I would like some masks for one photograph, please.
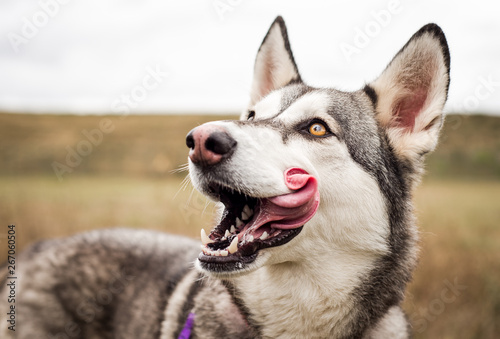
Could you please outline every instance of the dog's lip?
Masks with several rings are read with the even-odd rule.
[[[273,229],[289,230],[297,228],[302,226],[313,217],[318,208],[320,199],[317,179],[313,176],[307,173],[304,169],[294,167],[288,169],[284,172],[285,182],[287,187],[295,192],[262,199],[258,205],[253,218],[247,224],[243,230],[238,236],[240,240],[248,231],[255,233],[263,224],[270,224]],[[259,232],[255,235],[260,236]]]

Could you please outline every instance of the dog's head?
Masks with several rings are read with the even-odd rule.
[[[303,82],[296,66],[282,18],[278,17],[269,30],[257,54],[249,108],[238,121],[223,121],[207,123],[192,130],[187,136],[191,180],[197,189],[224,205],[220,222],[208,236],[202,231],[202,252],[198,259],[198,266],[210,275],[229,276],[254,270],[264,265],[303,260],[323,251],[356,252],[360,255],[378,256],[393,250],[394,242],[404,238],[405,224],[410,218],[406,212],[410,191],[421,172],[423,156],[434,149],[443,120],[442,109],[446,101],[449,82],[449,53],[444,35],[438,26],[430,24],[420,29],[397,54],[379,78],[355,92],[344,92],[333,89],[313,88]]]

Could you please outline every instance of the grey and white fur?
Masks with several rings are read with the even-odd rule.
[[[238,121],[218,121],[197,127],[188,136],[190,174],[194,187],[215,200],[224,200],[224,194],[233,194],[256,202],[294,192],[283,181],[283,172],[292,167],[300,168],[316,179],[320,202],[313,217],[300,228],[271,234],[269,239],[250,239],[247,233],[237,245],[237,252],[228,254],[222,233],[232,203],[223,201],[221,223],[208,235],[202,235],[204,250],[200,255],[200,241],[150,231],[121,229],[96,231],[33,245],[18,258],[17,325],[15,333],[8,330],[6,320],[0,324],[1,337],[34,338],[178,338],[190,313],[195,316],[190,338],[409,338],[411,329],[400,305],[416,264],[418,234],[411,201],[412,192],[422,174],[424,156],[435,148],[444,118],[442,112],[448,93],[450,61],[445,35],[437,25],[429,24],[421,28],[398,53],[378,78],[354,92],[310,87],[303,82],[293,57],[283,19],[279,16],[271,26],[257,54],[249,106]],[[0,307],[2,314],[7,310],[4,266]],[[311,127],[322,130],[323,135],[315,135]]]

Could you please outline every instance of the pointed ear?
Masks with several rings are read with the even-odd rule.
[[[254,70],[254,76],[251,91],[251,100],[250,105],[253,105],[272,91],[282,87],[292,82],[299,82],[301,79],[291,51],[286,28],[283,18],[279,15],[271,26],[260,47],[256,58]]]
[[[411,160],[418,160],[423,155],[433,150],[437,143],[439,132],[444,120],[442,110],[447,98],[449,83],[450,57],[446,39],[440,27],[434,24],[428,24],[420,29],[397,54],[378,79],[365,87],[365,91],[375,103],[378,122],[385,131],[393,148],[398,156]]]

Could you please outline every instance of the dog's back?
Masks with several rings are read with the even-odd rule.
[[[199,333],[201,338],[245,337],[248,333],[242,318],[223,286],[216,281],[209,281],[201,277],[193,268],[193,262],[199,252],[199,243],[188,238],[149,231],[126,229],[112,229],[85,233],[62,239],[37,243],[22,253],[17,260],[16,303],[16,331],[7,330],[8,323],[3,321],[1,325],[1,338],[166,338],[177,337],[183,329],[190,310],[196,303],[198,318],[202,319],[208,311],[210,318],[217,313],[216,308],[233,311],[225,315],[226,323],[219,324],[197,321],[191,330],[193,334]],[[5,282],[2,286],[0,305],[2,310],[7,310],[7,291]],[[176,316],[166,318],[166,312],[175,312]]]

